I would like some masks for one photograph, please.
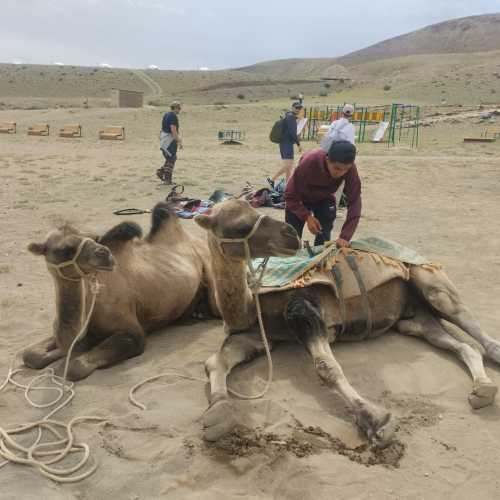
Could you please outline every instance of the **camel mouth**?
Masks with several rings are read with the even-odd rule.
[[[110,272],[114,270],[115,268],[115,264],[113,263],[110,264],[97,266],[99,267],[97,269],[100,271],[108,271]]]

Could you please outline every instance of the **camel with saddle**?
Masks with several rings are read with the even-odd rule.
[[[141,227],[131,221],[119,224],[100,236],[85,234],[67,224],[49,233],[43,243],[31,243],[28,248],[30,252],[44,257],[50,274],[54,280],[56,296],[56,314],[52,335],[23,352],[24,365],[37,369],[43,368],[58,359],[64,357],[82,328],[86,329],[86,335],[75,346],[67,375],[69,380],[78,380],[86,377],[96,369],[109,366],[142,353],[145,347],[145,335],[190,314],[217,314],[209,254],[206,242],[187,233],[167,203],[158,203],[152,211],[152,224],[148,235],[143,238]]]
[[[219,351],[208,359],[205,365],[210,384],[210,406],[204,416],[205,436],[208,440],[216,440],[234,427],[244,414],[238,414],[239,400],[229,399],[226,379],[234,366],[253,359],[264,352],[265,346],[256,327],[259,310],[270,348],[280,341],[298,340],[311,355],[317,374],[326,385],[340,394],[350,409],[358,426],[373,444],[382,447],[389,443],[394,431],[394,420],[391,414],[368,400],[349,383],[334,355],[330,344],[337,340],[351,341],[377,337],[390,329],[425,339],[434,346],[453,352],[467,366],[473,381],[469,401],[474,409],[492,404],[498,389],[485,372],[483,356],[500,364],[500,342],[484,333],[470,310],[462,301],[455,287],[438,265],[427,263],[409,264],[373,251],[356,250],[352,247],[343,251],[327,246],[306,271],[286,285],[252,290],[248,284],[247,265],[253,258],[291,257],[299,250],[300,242],[293,228],[287,224],[262,215],[241,200],[230,200],[215,206],[209,213],[195,217],[196,223],[206,230],[215,279],[216,300],[224,321],[226,336]]]

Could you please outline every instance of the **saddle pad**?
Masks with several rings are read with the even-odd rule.
[[[283,287],[294,281],[302,276],[308,271],[318,266],[324,260],[338,254],[340,250],[333,245],[327,245],[326,247],[322,245],[310,248],[314,254],[312,257],[306,249],[301,249],[292,257],[270,257],[260,286],[264,288],[270,287],[275,288]],[[369,237],[351,241],[351,249],[363,252],[375,253],[407,264],[420,265],[429,263],[429,261],[414,251],[395,242],[377,237]],[[252,260],[255,268],[264,260],[260,258]]]

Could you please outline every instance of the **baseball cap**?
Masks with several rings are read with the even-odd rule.
[[[354,106],[351,104],[345,104],[342,110],[343,114],[350,116],[353,114],[354,110]]]
[[[356,155],[356,147],[348,141],[334,141],[331,145],[328,151],[328,159],[332,161],[344,164],[349,164],[354,162]]]

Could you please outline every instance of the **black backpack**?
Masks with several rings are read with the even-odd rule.
[[[283,141],[285,133],[286,127],[286,114],[285,116],[276,121],[273,126],[270,132],[269,138],[271,142],[279,144]]]

